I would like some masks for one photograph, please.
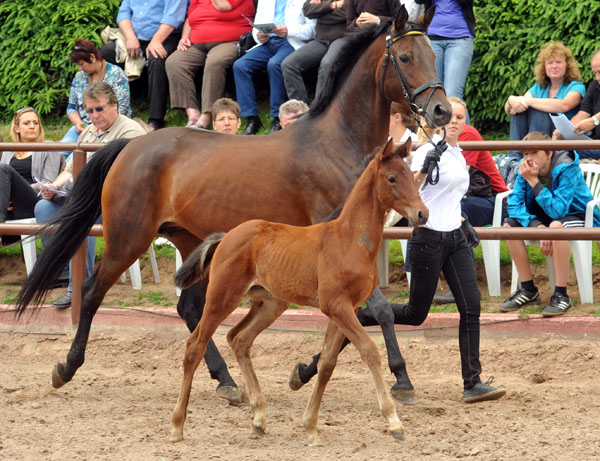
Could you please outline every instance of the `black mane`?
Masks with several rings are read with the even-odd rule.
[[[387,31],[393,20],[387,20],[374,27],[362,28],[357,28],[345,36],[349,39],[340,49],[336,62],[331,71],[320,85],[322,89],[321,93],[316,95],[314,100],[311,105],[308,115],[312,117],[321,114],[329,104],[341,85],[338,84],[343,76],[347,76],[352,68],[374,39],[386,31]],[[410,31],[426,31],[423,27],[415,23],[407,22],[406,27],[399,33],[404,33]]]

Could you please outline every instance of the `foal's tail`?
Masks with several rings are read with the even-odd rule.
[[[75,182],[70,198],[64,206],[49,221],[45,222],[41,230],[52,226],[54,235],[50,238],[37,260],[31,273],[19,293],[17,299],[17,315],[20,316],[28,305],[32,304],[38,306],[43,302],[50,290],[54,288],[57,279],[85,238],[88,234],[92,226],[101,214],[101,195],[104,181],[110,169],[117,157],[131,139],[118,139],[99,149],[83,169]]]
[[[225,235],[225,233],[215,233],[208,236],[188,257],[177,272],[175,278],[175,282],[177,286],[183,289],[187,288],[194,284],[200,280],[208,277],[210,266],[215,250]]]

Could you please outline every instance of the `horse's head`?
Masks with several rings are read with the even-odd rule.
[[[409,23],[406,9],[403,5],[389,28],[385,39],[386,53],[383,61],[380,80],[381,91],[387,98],[400,103],[414,113],[425,117],[429,126],[440,127],[446,125],[450,120],[452,109],[446,98],[442,83],[436,75],[434,64],[434,53],[425,34],[435,12],[435,7],[430,8],[416,23]]]
[[[411,150],[411,142],[410,138],[403,144],[396,147],[391,137],[384,148],[377,154],[378,172],[376,188],[379,200],[385,207],[392,208],[408,219],[412,226],[419,226],[427,223],[429,211],[422,201],[412,173],[405,159]]]

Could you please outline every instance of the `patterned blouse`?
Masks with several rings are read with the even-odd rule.
[[[114,90],[118,100],[118,112],[130,118],[132,114],[130,102],[130,90],[128,80],[123,70],[118,66],[107,62],[103,81],[110,85]],[[83,71],[78,71],[72,82],[67,109],[67,116],[74,112],[78,112],[83,122],[90,126],[91,121],[84,108],[83,101],[83,92],[89,85],[88,75]]]

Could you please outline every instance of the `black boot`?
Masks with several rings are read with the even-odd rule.
[[[271,134],[281,130],[281,126],[280,121],[278,117],[275,117],[273,121],[272,126],[269,132],[269,134]]]
[[[247,117],[247,125],[243,132],[242,131],[242,135],[255,135],[262,128],[262,124],[258,116],[251,116]]]

